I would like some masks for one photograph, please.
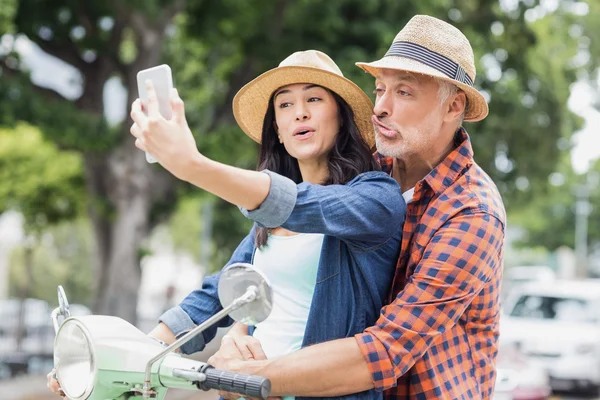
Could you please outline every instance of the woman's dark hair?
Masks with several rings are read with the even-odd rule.
[[[337,103],[339,116],[341,117],[341,126],[334,145],[330,153],[328,162],[329,170],[329,175],[323,185],[336,184],[345,184],[363,172],[380,170],[380,166],[373,158],[371,150],[361,134],[354,120],[354,114],[350,106],[339,95],[327,89],[331,93]],[[261,144],[257,170],[268,169],[292,180],[296,183],[302,183],[302,177],[297,160],[288,154],[284,146],[280,143],[274,126],[275,118],[275,112],[273,96],[271,96],[263,124]],[[263,247],[267,242],[269,228],[258,227],[256,231],[255,240],[256,247]]]

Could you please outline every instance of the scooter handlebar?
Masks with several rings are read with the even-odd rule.
[[[197,385],[200,389],[205,390],[215,389],[215,390],[238,393],[250,397],[265,399],[269,397],[271,389],[271,383],[269,379],[259,376],[233,373],[228,371],[218,370],[208,364],[202,371],[206,375],[206,380],[202,382],[198,382]]]

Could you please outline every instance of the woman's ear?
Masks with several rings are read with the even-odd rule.
[[[283,140],[280,134],[279,133],[278,127],[275,121],[273,121],[273,127],[278,137],[279,142],[282,144],[283,144]]]

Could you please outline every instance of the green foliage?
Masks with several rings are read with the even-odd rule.
[[[13,28],[12,24],[14,16],[17,10],[17,4],[16,0],[0,0],[0,35],[6,32],[11,32]]]
[[[591,211],[588,217],[588,245],[600,242],[600,187],[597,180],[600,175],[600,161],[598,159],[586,174],[580,175],[576,174],[566,161],[560,170],[554,175],[555,185],[548,185],[547,195],[537,197],[526,207],[512,213],[511,222],[525,227],[527,235],[520,242],[520,246],[543,246],[553,251],[561,246],[567,246],[573,248],[575,243],[575,223],[576,195],[578,187],[590,184],[589,200],[591,207]]]
[[[499,185],[504,194],[508,208],[517,208],[534,198],[546,194],[548,176],[555,170],[561,152],[569,150],[569,141],[573,132],[581,127],[582,120],[566,108],[570,85],[577,78],[570,61],[577,54],[578,42],[566,33],[574,18],[572,14],[557,12],[529,24],[535,43],[520,56],[523,66],[519,70],[511,66],[510,57],[519,55],[509,53],[505,64],[509,66],[498,81],[487,85],[491,89],[490,116],[481,123],[475,124],[471,130],[478,159]],[[507,56],[500,50],[511,43],[502,41],[494,53],[496,61]],[[496,167],[499,152],[509,163],[504,170]],[[519,180],[523,183],[519,189]]]
[[[203,197],[197,196],[189,196],[181,200],[169,219],[168,224],[169,231],[173,246],[176,251],[184,251],[193,256],[197,262],[200,256],[200,240],[202,229],[202,222],[201,213],[203,201]]]
[[[52,46],[62,46],[65,53],[74,45],[82,51],[87,50],[93,51],[98,55],[112,55],[118,50],[111,47],[110,38],[110,30],[104,29],[101,20],[106,17],[115,18],[118,12],[110,1],[94,0],[82,2],[75,0],[56,0],[44,2],[33,0],[20,0],[17,14],[15,20],[18,30],[41,47]]]
[[[242,215],[236,207],[232,207],[229,203],[218,201],[215,206],[215,211],[213,233],[214,250],[210,265],[210,270],[215,271],[220,270],[231,257],[233,252],[240,242],[248,233],[252,227],[252,223]]]
[[[15,129],[0,129],[0,189],[0,212],[9,209],[15,209],[23,213],[28,228],[35,231],[43,230],[48,224],[53,224],[65,219],[71,219],[80,214],[85,199],[81,157],[77,153],[61,151],[52,143],[44,140],[38,129],[25,124],[18,124]]]
[[[44,136],[56,144],[59,148],[76,150],[81,152],[104,153],[113,147],[118,141],[120,134],[117,128],[109,128],[105,119],[89,112],[78,109],[73,102],[58,98],[56,94],[46,91],[41,93],[31,83],[28,74],[23,73],[8,79],[0,79],[0,110],[1,126],[14,127],[21,121],[26,121],[31,124],[39,127]]]

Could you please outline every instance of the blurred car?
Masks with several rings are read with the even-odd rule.
[[[502,288],[502,299],[503,301],[515,290],[522,286],[532,282],[550,282],[556,280],[556,273],[552,268],[542,265],[531,265],[529,266],[516,266],[505,269],[504,274]]]
[[[556,274],[554,270],[547,266],[516,266],[507,269],[504,274],[504,279],[512,284],[525,284],[534,281],[538,282],[541,281],[548,282],[556,279]]]
[[[562,281],[558,280],[551,282],[536,282],[520,287],[507,301],[501,321],[501,340],[506,344],[517,346],[532,363],[546,370],[550,378],[550,384],[553,390],[569,390],[580,389],[596,393],[600,392],[600,280]]]
[[[52,367],[53,346],[55,334],[50,316],[52,309],[47,302],[39,299],[29,298],[24,300],[18,299],[0,300],[0,379],[6,378],[25,373],[37,373],[45,371]],[[86,306],[79,304],[70,304],[70,310],[72,316],[88,315],[92,312]]]
[[[501,344],[497,360],[497,375],[493,398],[495,400],[545,400],[549,398],[551,391],[548,376],[544,369],[532,363],[514,346],[502,346],[502,342]]]

